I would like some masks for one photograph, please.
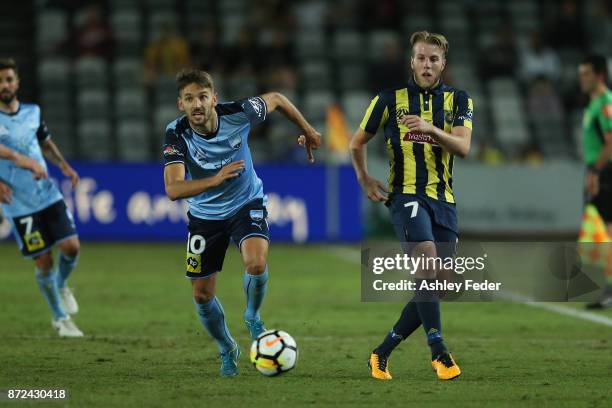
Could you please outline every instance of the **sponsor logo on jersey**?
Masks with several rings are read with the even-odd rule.
[[[252,107],[256,114],[259,118],[262,118],[265,112],[265,108],[262,99],[257,97],[252,97],[247,99],[249,103]]]
[[[403,139],[404,141],[408,141],[416,143],[428,143],[434,145],[438,145],[438,143],[428,134],[420,132],[408,132],[404,135]]]
[[[171,145],[166,145],[163,150],[163,154],[165,157],[168,156],[183,156],[183,155],[176,147]]]

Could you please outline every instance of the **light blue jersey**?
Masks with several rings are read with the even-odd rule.
[[[11,204],[1,204],[7,218],[12,218],[34,213],[44,209],[63,198],[58,188],[50,179],[34,180],[30,171],[16,167],[10,160],[0,160],[0,180],[9,186],[13,192],[13,198]],[[42,118],[39,105],[20,103],[18,111],[10,114],[0,112],[0,144],[36,160],[43,168],[48,169],[41,150],[40,144],[45,142],[51,137]]]
[[[182,116],[169,124],[166,129],[166,137],[163,153],[165,164],[184,163],[190,179],[200,179],[214,176],[220,169],[233,161],[244,160],[245,170],[237,177],[225,181],[220,185],[188,199],[190,213],[196,217],[208,220],[221,220],[229,218],[250,201],[257,199],[266,199],[263,192],[263,186],[254,169],[252,158],[248,145],[248,137],[251,126],[262,122],[266,119],[267,108],[263,99],[259,97],[252,97],[235,102],[217,104],[215,108],[218,118],[217,132],[210,135],[201,135],[192,129],[186,116]]]

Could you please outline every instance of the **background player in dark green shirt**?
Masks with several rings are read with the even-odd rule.
[[[592,55],[585,58],[579,66],[579,78],[581,90],[589,96],[590,101],[584,113],[582,126],[584,159],[587,165],[587,173],[585,182],[588,199],[596,208],[606,224],[608,235],[612,236],[612,97],[612,93],[606,84],[607,76],[607,65],[605,57],[597,55]],[[608,276],[608,285],[599,301],[588,305],[591,308],[597,308],[612,307],[612,277]]]

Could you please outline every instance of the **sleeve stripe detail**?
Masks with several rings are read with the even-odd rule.
[[[176,160],[174,161],[173,161],[165,163],[165,166],[172,164],[179,163],[184,164],[186,163],[182,160]]]
[[[264,107],[264,115],[262,121],[266,121],[265,120],[267,116],[268,108],[266,103],[264,99],[259,96],[255,97],[260,100],[262,103]]]

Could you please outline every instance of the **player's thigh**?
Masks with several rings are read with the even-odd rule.
[[[216,289],[216,285],[217,273],[200,278],[192,278],[191,280],[194,300],[199,304],[206,303],[211,300],[215,295]]]
[[[592,204],[596,207],[597,211],[607,226],[612,226],[612,194],[605,194],[604,192],[600,192],[592,201]],[[609,233],[611,228],[607,228]]]
[[[454,257],[456,252],[457,245],[458,239],[458,233],[450,229],[445,226],[434,224],[432,228],[434,236],[437,255],[441,258]]]
[[[612,224],[612,166],[608,165],[604,169],[600,174],[599,183],[599,193],[593,198],[592,203],[596,207],[599,214],[606,224]]]
[[[222,270],[225,256],[229,242],[229,236],[227,232],[227,226],[225,221],[217,220],[213,221],[196,219],[195,217],[190,216],[188,227],[187,247],[186,256],[186,277],[194,279],[204,278],[214,274]]]
[[[24,257],[31,258],[36,258],[47,252],[51,251],[54,242],[53,237],[49,232],[45,218],[42,211],[27,215],[15,217],[9,220],[13,228],[13,232],[17,243]]]
[[[432,220],[431,215],[424,201],[420,198],[414,195],[405,195],[394,195],[388,204],[392,224],[398,239],[402,244],[402,248],[406,253],[411,254],[418,244],[424,242],[434,242],[434,237],[432,227]],[[431,245],[425,244],[419,246],[420,251],[427,248]]]
[[[232,240],[237,244],[242,254],[245,265],[249,262],[257,262],[261,265],[261,261],[265,262],[267,258],[269,237],[269,228],[267,218],[267,210],[263,204],[263,200],[255,200],[244,207],[230,219],[230,232]]]
[[[259,236],[252,236],[242,241],[240,249],[243,262],[248,273],[252,275],[257,275],[261,274],[265,271],[267,262],[269,243],[267,240]]]
[[[68,256],[73,257],[77,255],[80,247],[76,228],[72,214],[62,199],[43,210],[42,215],[49,235],[55,244],[56,242],[63,253]]]

